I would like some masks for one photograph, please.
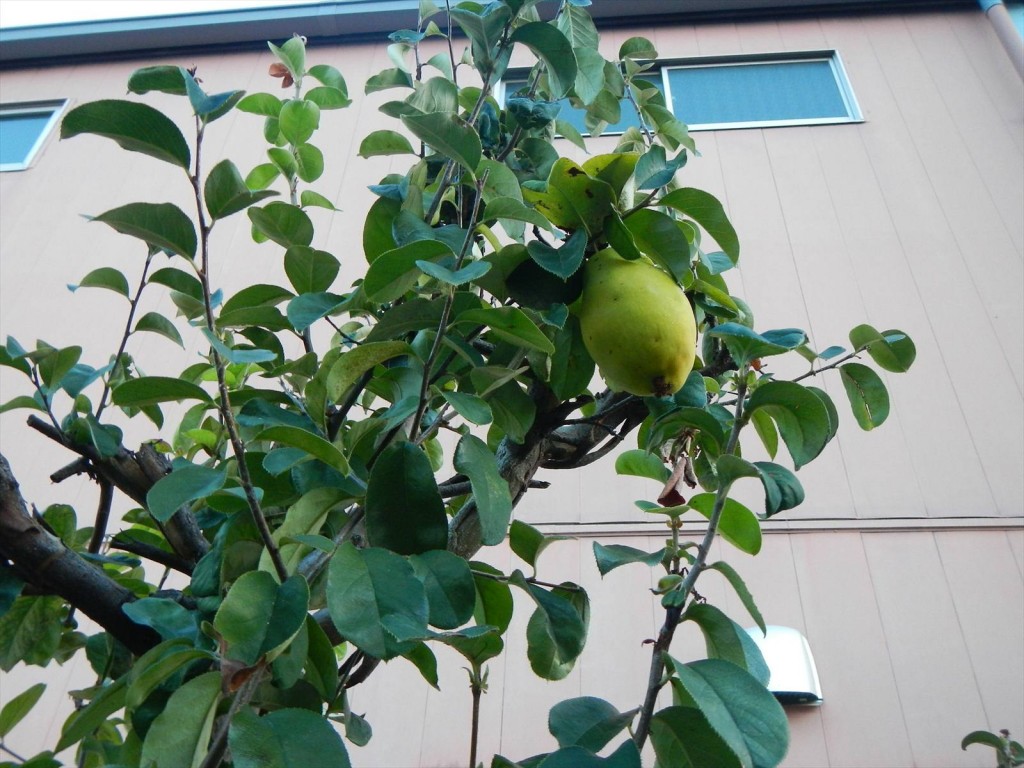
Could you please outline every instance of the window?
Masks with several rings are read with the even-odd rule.
[[[787,54],[684,59],[660,63],[660,67],[645,73],[644,78],[664,93],[669,107],[692,131],[758,127],[859,122],[862,117],[838,55],[834,50]],[[628,127],[639,123],[631,103],[623,102],[620,121],[607,127],[605,134],[621,133]],[[566,99],[558,116],[584,133],[585,111],[571,106]],[[525,77],[513,75],[505,82],[505,93],[510,96],[526,84]]]
[[[0,105],[0,171],[13,171],[27,169],[43,145],[47,136],[58,121],[66,102],[61,101],[6,105]]]

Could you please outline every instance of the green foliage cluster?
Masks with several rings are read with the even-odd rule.
[[[753,312],[725,283],[739,256],[739,239],[715,197],[676,182],[695,145],[645,74],[658,54],[649,41],[633,37],[606,61],[584,0],[563,1],[553,21],[541,20],[534,0],[461,1],[446,11],[422,0],[418,27],[391,35],[391,68],[369,78],[365,91],[395,93],[380,109],[397,123],[364,137],[359,156],[409,156],[409,169],[380,180],[362,232],[366,275],[345,291],[336,287],[341,261],[317,239],[311,208],[335,209],[313,186],[325,170],[320,114],[351,103],[343,75],[329,65],[308,66],[302,38],[270,46],[288,97],[237,91],[207,94],[193,72],[165,65],[134,72],[129,92],[176,94],[190,103],[195,122],[189,138],[168,115],[136,98],[85,103],[65,116],[60,136],[95,135],[179,168],[195,200],[190,212],[167,202],[134,202],[93,218],[141,243],[140,267],[131,276],[110,265],[91,272],[74,287],[107,288],[127,303],[124,337],[116,354],[92,367],[82,347],[5,342],[0,361],[26,375],[34,390],[2,406],[36,410],[34,425],[78,454],[101,487],[101,513],[116,488],[135,501],[119,532],[109,536],[102,514],[88,527],[68,505],[47,508],[41,518],[64,552],[101,572],[132,630],[99,621],[104,630],[86,637],[71,614],[99,615],[89,600],[71,601],[47,573],[28,567],[14,535],[3,541],[0,568],[0,668],[63,661],[83,650],[96,675],[53,750],[78,749],[78,765],[259,766],[350,765],[346,743],[366,744],[371,723],[351,710],[350,693],[382,660],[407,659],[436,687],[436,647],[449,646],[466,659],[475,703],[487,687],[486,663],[503,652],[517,589],[534,605],[526,632],[529,666],[543,679],[565,678],[586,646],[590,606],[580,585],[539,581],[541,552],[554,540],[512,516],[538,467],[576,468],[605,455],[636,428],[638,448],[617,455],[616,471],[651,479],[657,501],[637,502],[645,512],[665,518],[670,536],[657,552],[594,544],[600,573],[638,562],[665,572],[657,590],[667,620],[654,646],[647,699],[627,713],[593,697],[569,699],[551,709],[549,725],[558,749],[521,760],[494,757],[494,768],[635,767],[649,738],[660,766],[775,766],[789,744],[785,713],[765,687],[769,672],[755,645],[735,621],[695,596],[694,583],[707,568],[724,574],[759,627],[765,624],[740,576],[727,562],[707,562],[712,536],[754,555],[761,547],[760,520],[800,505],[805,494],[793,470],[778,461],[783,446],[796,470],[814,460],[837,433],[839,411],[825,391],[802,381],[838,369],[858,425],[872,430],[889,414],[885,384],[865,358],[888,372],[905,372],[914,360],[914,345],[902,332],[859,326],[850,333],[851,349],[813,350],[801,329],[755,331]],[[647,399],[592,389],[595,373],[573,312],[585,259],[609,245],[626,259],[647,258],[676,280],[695,308],[702,343],[695,371],[674,396]],[[211,233],[224,218],[247,215],[254,241],[278,246],[289,285],[253,284],[226,298],[212,283]],[[259,118],[267,143],[266,162],[247,170],[204,155],[204,137],[232,110]],[[580,164],[559,154],[556,133],[585,149],[585,140],[557,115],[564,100],[585,111],[594,137],[630,104],[642,119],[613,148]],[[203,357],[174,376],[145,375],[125,347],[140,332],[183,346],[186,335],[204,337]],[[128,452],[117,419],[143,416],[162,429],[166,404],[188,407],[166,441]],[[494,95],[516,46],[536,55],[524,88],[500,101]],[[689,622],[706,637],[709,658],[684,664],[669,653],[672,635]],[[531,572],[504,573],[473,559],[478,549],[506,541]],[[0,715],[0,741],[29,710],[43,689],[37,685],[11,701]],[[760,516],[728,495],[746,477],[763,486],[766,507]],[[765,359],[786,354],[802,355],[809,371],[791,381],[772,375]],[[153,285],[167,288],[178,315],[135,311]],[[740,432],[752,424],[771,461],[743,458]],[[164,590],[143,559],[185,575],[182,591]],[[681,540],[682,517],[708,518],[701,541]],[[469,40],[462,58],[431,41],[453,43],[457,32]],[[655,696],[668,684],[673,704],[655,712]],[[144,458],[160,471],[131,480]],[[326,349],[314,343],[314,330],[331,330]],[[24,764],[58,765],[48,752]],[[467,746],[475,767],[477,719]]]

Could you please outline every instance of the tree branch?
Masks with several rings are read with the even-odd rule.
[[[10,561],[23,574],[27,574],[35,586],[59,595],[95,621],[136,655],[140,655],[160,642],[160,637],[152,629],[133,623],[122,610],[123,605],[136,599],[133,593],[119,585],[67,547],[57,538],[44,529],[31,515],[7,459],[0,453],[0,556]]]

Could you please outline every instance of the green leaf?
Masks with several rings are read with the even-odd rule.
[[[533,321],[522,310],[515,307],[487,307],[463,312],[455,320],[453,324],[487,325],[497,337],[517,345],[533,349],[548,354],[554,353],[554,345]]]
[[[583,263],[584,254],[587,243],[587,238],[583,230],[578,230],[569,237],[560,248],[554,248],[539,240],[533,240],[526,245],[532,259],[540,266],[549,272],[565,280],[575,273]]]
[[[864,431],[869,431],[881,425],[888,418],[890,405],[888,393],[884,383],[875,371],[864,365],[857,363],[847,363],[839,367],[840,376],[858,424]]]
[[[991,732],[980,730],[976,730],[968,734],[962,739],[961,744],[962,750],[966,750],[967,746],[974,744],[981,744],[990,746],[1001,752],[1004,748],[1003,740],[997,735]]]
[[[714,196],[702,190],[691,188],[679,188],[659,199],[659,204],[671,207],[696,221],[712,236],[734,265],[738,262],[740,249],[738,237],[721,204]]]
[[[348,475],[350,471],[348,461],[340,449],[331,442],[308,430],[296,426],[278,425],[264,430],[256,436],[256,440],[266,440],[301,449],[338,471],[343,475]]]
[[[261,717],[246,709],[239,711],[231,721],[228,740],[234,768],[308,768],[315,765],[330,766],[334,768],[350,768],[351,764],[342,738],[327,719],[315,712],[305,709],[287,708],[274,711]]]
[[[332,211],[339,211],[339,209],[328,199],[322,195],[312,190],[307,189],[300,192],[300,204],[302,208],[315,207],[323,208]]]
[[[668,185],[673,179],[676,172],[687,162],[687,155],[685,150],[670,161],[666,156],[665,149],[660,145],[653,145],[636,163],[635,174],[637,190],[652,190]]]
[[[570,41],[556,27],[544,22],[530,22],[517,28],[511,38],[514,42],[523,44],[530,48],[545,65],[547,74],[553,97],[559,99],[565,96],[575,83],[577,71],[576,59]]]
[[[253,93],[246,96],[240,100],[237,106],[240,111],[263,116],[277,118],[283,105],[282,100],[274,95],[266,93]]]
[[[339,488],[325,486],[311,489],[289,507],[281,524],[272,534],[272,538],[278,544],[281,559],[289,573],[294,572],[303,557],[311,550],[305,541],[307,535],[315,535],[322,529],[330,512],[341,503],[350,499],[350,495]],[[267,572],[274,572],[274,566],[269,552],[265,548],[260,558],[260,569]],[[332,552],[335,544],[326,538],[326,552]]]
[[[589,750],[576,746],[562,748],[546,756],[542,755],[520,764],[503,763],[504,758],[497,756],[491,768],[506,768],[511,765],[515,768],[523,768],[527,765],[538,768],[641,768],[641,754],[632,739],[627,739],[612,753],[606,757],[599,757]],[[542,757],[542,761],[538,763],[533,761]]]
[[[672,275],[681,283],[690,274],[690,245],[679,223],[663,212],[647,209],[642,209],[635,212],[625,219],[624,223],[637,247]]]
[[[548,724],[549,731],[556,739],[560,747],[578,746],[595,753],[601,750],[632,721],[638,710],[638,708],[622,714],[608,702],[598,698],[586,696],[561,701],[550,710]]]
[[[487,201],[484,211],[484,220],[491,220],[495,219],[526,222],[550,231],[551,223],[539,212],[525,205],[522,201],[512,197],[498,196]]]
[[[384,303],[397,299],[414,286],[422,274],[417,267],[417,260],[434,260],[443,256],[455,256],[449,246],[438,240],[419,240],[379,254],[371,263],[364,279],[363,289],[372,302]]]
[[[799,329],[783,329],[767,331],[760,335],[743,325],[733,322],[722,323],[706,333],[707,335],[724,339],[726,346],[737,364],[746,365],[756,359],[785,353],[807,343],[806,333]]]
[[[245,178],[245,184],[251,190],[260,190],[264,189],[278,177],[281,173],[277,166],[272,163],[264,163],[254,167]]]
[[[648,478],[664,484],[671,475],[671,471],[665,466],[664,462],[659,456],[644,450],[635,449],[623,452],[616,457],[615,466],[616,473],[620,475],[628,475]]]
[[[184,349],[184,344],[180,334],[172,322],[163,316],[156,312],[149,312],[139,318],[132,332],[135,333],[144,331],[157,333],[167,338]]]
[[[306,246],[310,245],[314,232],[313,225],[307,214],[297,206],[282,202],[272,202],[261,208],[248,208],[247,213],[255,229],[269,239],[287,248],[295,245]]]
[[[658,765],[676,768],[705,768],[710,765],[719,768],[749,768],[749,763],[745,764],[717,733],[700,710],[693,707],[673,706],[661,710],[653,716],[650,730],[651,742],[658,760]]]
[[[346,542],[338,550],[328,566],[327,604],[333,623],[344,637],[366,653],[380,659],[394,658],[408,649],[408,644],[399,643],[385,627],[385,620],[394,617],[420,628],[426,636],[429,611],[425,588],[405,559],[390,551],[373,547],[358,550],[351,542]]]
[[[279,114],[279,128],[283,136],[294,146],[298,146],[307,142],[319,126],[320,110],[317,104],[303,99],[292,99],[284,103]]]
[[[197,251],[197,237],[192,221],[180,208],[170,203],[131,203],[124,206],[107,211],[90,220],[104,222],[117,231],[142,240],[151,246],[194,259]]]
[[[378,130],[369,134],[362,140],[357,155],[366,158],[378,156],[388,156],[402,154],[417,154],[406,136],[395,131],[387,130]]]
[[[771,381],[759,386],[747,402],[747,415],[760,409],[767,413],[775,422],[798,470],[819,455],[833,435],[828,411],[821,399],[807,388],[793,382],[781,381]]]
[[[119,270],[111,267],[102,267],[91,271],[84,277],[78,285],[69,285],[68,288],[73,291],[81,287],[96,287],[108,289],[128,298],[130,289],[127,279]]]
[[[97,730],[111,715],[124,707],[127,693],[127,675],[103,687],[87,706],[72,713],[64,723],[61,736],[55,747],[56,752],[61,752]]]
[[[620,59],[647,60],[654,60],[658,58],[658,54],[654,44],[645,38],[639,37],[630,37],[620,45],[618,56]]]
[[[37,683],[9,700],[0,711],[0,740],[7,736],[13,729],[32,709],[46,689],[45,683]]]
[[[573,585],[568,585],[548,591],[527,582],[520,572],[516,571],[510,579],[511,583],[527,591],[538,606],[527,625],[527,654],[533,671],[540,677],[550,680],[562,679],[570,672],[583,648],[585,643],[589,618],[589,603],[586,594]]]
[[[225,655],[250,667],[265,656],[272,657],[290,643],[303,625],[309,605],[309,588],[303,576],[293,575],[279,585],[274,576],[264,571],[250,571],[241,575],[232,585],[216,614],[213,625],[226,643]]]
[[[442,156],[451,158],[464,167],[470,174],[474,174],[482,156],[482,149],[480,139],[473,127],[458,115],[446,112],[401,115],[401,120],[414,135]]]
[[[325,167],[323,154],[319,148],[307,142],[295,148],[296,172],[300,180],[310,183],[319,179],[322,175]]]
[[[184,505],[208,496],[221,489],[226,481],[226,471],[195,465],[178,468],[161,478],[149,490],[146,498],[148,510],[158,522],[166,522]]]
[[[475,261],[454,272],[438,264],[423,260],[416,260],[416,265],[423,273],[442,282],[456,287],[476,280],[488,273],[493,265],[489,261]]]
[[[559,158],[553,165],[543,189],[523,188],[524,199],[542,213],[555,225],[566,230],[584,229],[591,238],[601,234],[604,220],[612,210],[616,196],[611,186],[606,182],[592,178],[577,164],[566,158]]]
[[[716,658],[731,662],[748,672],[763,685],[767,685],[771,673],[757,645],[745,630],[716,607],[709,604],[691,603],[682,615],[683,620],[692,621],[699,626],[704,636],[708,658]]]
[[[325,380],[327,395],[332,401],[340,402],[351,387],[368,371],[378,365],[394,358],[412,354],[413,350],[405,341],[384,341],[382,342],[367,342],[341,353],[331,366]]]
[[[129,92],[141,95],[152,91],[156,91],[176,95],[186,95],[186,90],[182,67],[163,65],[146,67],[135,70],[130,77],[127,86]]]
[[[271,191],[251,191],[242,178],[238,169],[231,161],[226,159],[217,164],[208,174],[204,187],[204,197],[208,212],[213,219],[221,219],[238,212],[262,200],[278,193]]]
[[[865,349],[879,367],[889,372],[900,373],[908,371],[916,357],[916,348],[909,336],[898,330],[888,330],[880,333],[868,324],[856,326],[849,334],[851,343],[857,351]]]
[[[295,35],[279,47],[268,41],[268,47],[286,67],[295,81],[301,81],[305,73],[305,44],[301,36]]]
[[[468,622],[472,616],[476,600],[476,589],[472,572],[467,561],[459,556],[444,550],[432,550],[408,557],[418,579],[423,582],[429,608],[429,624],[440,629],[454,629]]]
[[[183,379],[149,376],[129,380],[115,387],[112,392],[113,403],[123,408],[134,407],[142,407],[170,401],[176,402],[193,399],[212,404],[212,398],[199,386]]]
[[[327,292],[312,292],[310,293],[303,293],[290,301],[287,308],[287,318],[297,332],[304,332],[315,322],[340,310],[345,305],[346,297]],[[294,246],[288,249],[290,253],[294,248],[305,248],[301,246]]]
[[[188,170],[191,158],[189,147],[183,135],[174,123],[162,113],[147,105],[121,100],[100,100],[84,104],[69,111],[62,121],[60,137],[64,139],[83,134],[92,134],[112,139],[124,149],[148,155]]]
[[[492,418],[491,408],[485,400],[470,393],[443,391],[442,396],[455,410],[462,417],[473,424],[485,425],[491,422]]]
[[[141,764],[154,764],[164,768],[197,768],[206,753],[221,694],[221,672],[211,671],[192,679],[173,692],[164,709],[155,719],[146,734],[141,751]]]
[[[748,508],[731,498],[726,498],[720,519],[718,531],[724,539],[745,553],[755,555],[760,551],[762,540],[761,530],[758,519]],[[715,501],[715,493],[703,493],[690,498],[688,506],[710,519]]]
[[[501,572],[489,565],[478,562],[472,562],[471,567],[473,571],[477,594],[477,602],[474,611],[474,618],[477,624],[495,626],[500,634],[506,631],[513,615],[514,603],[510,587],[503,581]]]
[[[602,576],[623,565],[634,563],[642,563],[649,566],[659,565],[665,557],[665,549],[649,552],[625,545],[604,545],[594,541],[593,548],[596,563],[599,571]]]
[[[178,638],[195,639],[197,628],[195,615],[179,604],[170,599],[162,598],[144,597],[124,605],[122,610],[134,623],[153,628],[166,640]]]
[[[469,478],[480,523],[482,544],[489,546],[497,545],[504,540],[508,528],[513,506],[507,482],[499,473],[494,454],[482,440],[470,434],[460,437],[454,456],[454,468]]]
[[[348,106],[352,103],[344,91],[333,87],[325,86],[317,86],[306,92],[304,97],[306,100],[315,104],[322,110],[330,110],[343,108]]]
[[[422,449],[409,442],[397,442],[384,449],[373,466],[368,480],[365,507],[366,535],[373,546],[386,548],[400,554],[416,554],[430,550],[447,548],[448,522],[443,501],[438,491],[430,461]]]
[[[766,632],[764,620],[754,601],[753,597],[738,573],[731,565],[724,561],[718,561],[708,566],[709,569],[716,570],[722,574],[734,589],[746,609],[762,632]]]
[[[509,544],[515,554],[536,570],[537,561],[541,553],[546,547],[555,542],[565,540],[569,537],[561,536],[546,536],[534,527],[520,520],[514,520],[511,525],[509,532]]]
[[[805,495],[802,485],[793,473],[785,467],[771,462],[754,462],[753,465],[757,470],[765,491],[765,517],[770,517],[778,512],[794,508],[804,501]]]
[[[669,656],[669,666],[675,674],[671,682],[676,692],[685,703],[691,703],[699,709],[715,732],[740,759],[742,765],[775,766],[784,758],[789,742],[788,725],[784,710],[772,694],[750,674],[730,662],[709,658],[684,665]]]
[[[133,664],[127,676],[128,687],[125,706],[128,711],[137,710],[153,692],[186,666],[199,659],[211,660],[212,653],[192,647],[193,640],[180,639],[170,642],[164,642],[148,651]],[[194,621],[191,627],[194,635],[196,629]]]
[[[44,386],[50,391],[55,391],[60,385],[65,376],[75,367],[81,357],[82,349],[79,345],[58,349],[50,349],[38,359],[37,365],[40,377]]]

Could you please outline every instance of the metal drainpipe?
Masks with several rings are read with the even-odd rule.
[[[979,4],[992,24],[997,36],[1013,62],[1020,77],[1024,80],[1024,41],[1013,22],[1002,0],[979,0]]]

